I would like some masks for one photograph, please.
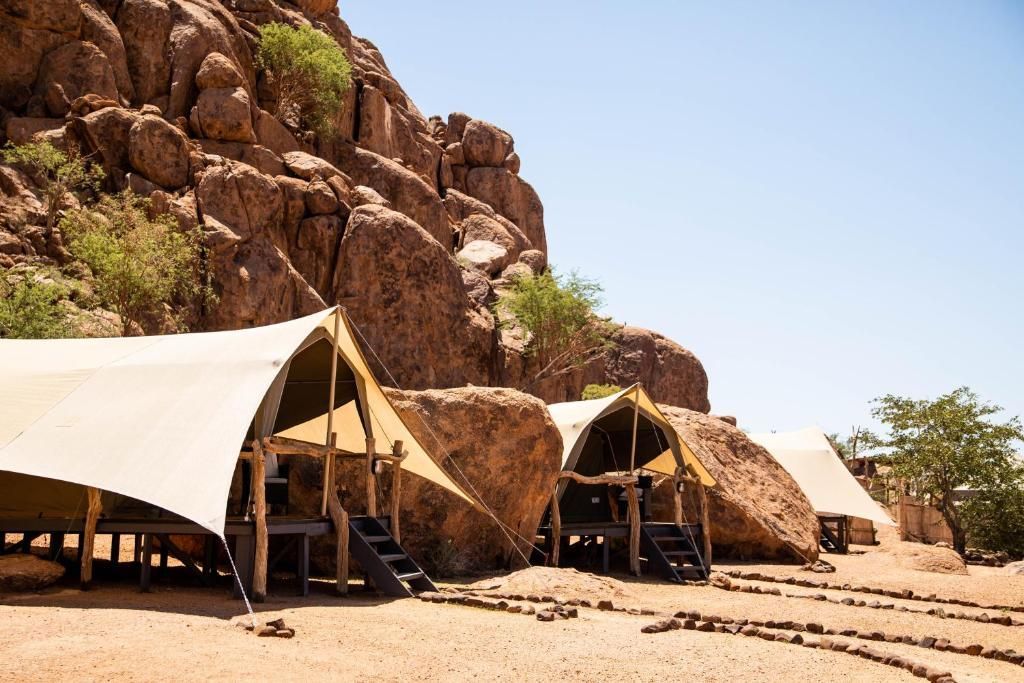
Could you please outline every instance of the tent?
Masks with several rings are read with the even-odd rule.
[[[764,447],[794,479],[801,488],[819,515],[842,515],[870,520],[882,524],[896,526],[891,519],[860,485],[842,462],[821,428],[811,427],[793,432],[781,433],[751,434],[749,438]]]
[[[550,413],[563,438],[562,470],[591,476],[612,472],[629,473],[641,469],[673,477],[677,467],[691,468],[704,486],[714,486],[715,480],[676,432],[644,389],[638,384],[604,398],[554,404],[549,406]],[[558,489],[564,517],[569,520],[576,516],[589,514],[585,511],[594,505],[592,497],[577,484],[563,480]],[[601,508],[607,507],[602,500],[596,504]],[[635,445],[633,437],[636,416]]]
[[[338,307],[288,322],[244,330],[145,337],[53,340],[0,340],[0,518],[46,515],[70,516],[81,504],[85,486],[164,508],[223,537],[229,488],[243,442],[276,434],[326,445],[328,413],[332,412],[338,448],[365,453],[365,438],[371,436],[381,445],[402,441],[408,454],[402,466],[473,504],[473,499],[443,471],[403,422],[372,375],[343,312]],[[333,412],[328,410],[332,369],[336,365]]]

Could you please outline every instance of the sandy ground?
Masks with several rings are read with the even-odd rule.
[[[198,588],[172,560],[169,572],[155,578],[154,593],[139,594],[129,567],[115,578],[99,563],[95,590],[78,592],[71,578],[38,594],[0,596],[0,622],[5,630],[0,656],[0,680],[79,679],[83,680],[230,679],[253,677],[287,680],[553,680],[667,680],[694,673],[706,681],[920,681],[906,672],[849,655],[724,634],[678,631],[648,635],[639,630],[656,618],[584,608],[576,620],[542,623],[531,617],[460,606],[381,598],[359,591],[344,599],[331,596],[328,582],[314,582],[313,594],[305,599],[292,596],[289,583],[276,583],[269,601],[258,607],[262,618],[282,617],[297,633],[293,640],[258,638],[233,624],[245,610],[241,602],[228,597],[229,578],[216,588]],[[565,572],[566,576],[543,575],[533,587],[528,575],[517,585],[522,592],[550,590],[570,599],[573,593],[607,593],[617,604],[665,611],[694,610],[725,617],[819,622],[827,626],[946,637],[956,642],[1024,649],[1024,629],[774,596],[728,592],[709,587],[687,587],[623,577],[624,586]],[[1024,600],[1024,579],[971,568],[969,577],[906,571],[874,550],[864,555],[834,558],[839,571],[826,577],[1004,603]],[[952,671],[959,682],[1024,681],[1024,668],[992,660],[884,643],[876,647]],[[774,575],[803,574],[794,566],[758,565],[760,571]],[[98,538],[97,558],[109,556],[109,548]],[[131,542],[122,546],[122,559],[131,559]],[[816,591],[785,586],[787,591]]]

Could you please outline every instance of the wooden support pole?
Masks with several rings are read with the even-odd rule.
[[[674,498],[674,521],[676,526],[683,526],[683,498],[681,488],[686,485],[678,467],[673,478]]]
[[[556,484],[556,489],[552,497],[550,506],[551,510],[552,542],[551,566],[558,568],[561,542],[561,522],[557,486]]]
[[[637,492],[635,483],[626,485],[626,489],[628,502],[628,510],[630,553],[630,570],[634,575],[639,576],[641,572],[640,567],[639,546],[640,548],[640,513]]]
[[[267,593],[268,537],[266,519],[265,459],[259,440],[255,439],[253,443],[253,464],[252,489],[254,493],[255,507],[255,557],[253,574],[252,597],[254,602],[264,602]]]
[[[349,519],[347,511],[341,505],[337,493],[336,487],[331,486],[328,497],[328,511],[336,531],[336,594],[345,596],[348,592],[349,562]]]
[[[695,478],[694,486],[697,492],[697,496],[700,508],[700,516],[702,528],[703,549],[704,555],[703,559],[705,568],[709,570],[712,565],[712,549],[709,511],[706,491],[702,483],[699,478]]]
[[[96,528],[99,516],[102,510],[100,491],[92,487],[87,487],[88,502],[82,544],[79,552],[81,564],[80,584],[82,590],[88,590],[92,580],[92,570],[94,546]]]
[[[400,514],[401,478],[402,472],[403,440],[396,440],[393,445],[392,452],[392,456],[398,459],[397,461],[392,460],[393,476],[391,494],[390,514],[391,520],[391,534],[397,543],[401,544]]]
[[[366,439],[366,487],[367,509],[367,515],[372,518],[377,518],[376,481],[376,476],[374,471],[375,461],[375,440],[372,436]]]
[[[325,442],[333,448],[337,442],[334,433],[334,406],[335,402],[340,320],[340,312],[337,308],[334,313],[333,346],[331,361],[329,396]],[[327,516],[328,498],[328,490],[333,488],[333,458],[329,457],[324,459],[323,485],[321,511],[321,517]]]

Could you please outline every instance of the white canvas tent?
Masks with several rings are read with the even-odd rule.
[[[604,418],[623,410],[628,421],[636,410],[646,423],[639,430],[651,433],[652,441],[650,447],[638,449],[637,462],[629,462],[630,451],[623,452],[618,471],[629,471],[640,468],[670,476],[674,475],[676,467],[691,466],[704,486],[714,486],[715,480],[676,432],[644,389],[638,384],[605,398],[553,404],[549,406],[549,411],[562,436],[563,442],[563,470],[575,470],[595,423]]]
[[[868,519],[881,524],[896,526],[892,520],[858,483],[835,452],[823,431],[815,426],[797,431],[781,433],[751,434],[750,438],[765,448],[793,478],[801,488],[818,514],[833,514]]]
[[[334,329],[338,329],[338,371],[334,421],[339,447],[359,452],[370,433],[380,444],[402,440],[408,455],[402,467],[428,479],[472,503],[472,499],[444,472],[407,428],[375,380],[340,309],[333,309],[281,324],[235,331],[145,337],[57,340],[0,340],[0,491],[5,499],[17,498],[25,485],[69,482],[127,496],[172,511],[223,537],[228,492],[241,447],[246,439],[278,434],[325,445],[329,375],[323,373],[333,354]]]

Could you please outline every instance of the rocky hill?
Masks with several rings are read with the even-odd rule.
[[[332,0],[0,0],[0,142],[21,143],[39,135],[59,146],[77,146],[107,170],[107,192],[128,188],[151,198],[155,210],[171,212],[182,226],[203,228],[220,305],[192,315],[192,329],[225,329],[273,323],[341,303],[402,388],[521,385],[532,369],[519,340],[498,325],[490,307],[511,274],[538,272],[549,263],[543,206],[535,190],[519,174],[520,163],[511,134],[460,112],[428,119],[415,107],[372,42],[352,35]],[[274,97],[254,59],[259,26],[269,22],[311,25],[330,35],[347,51],[354,74],[333,139],[324,142],[273,117]],[[532,388],[546,400],[576,399],[585,383],[643,383],[658,401],[707,412],[707,378],[698,359],[674,342],[648,330],[621,328],[614,349],[584,368]],[[0,270],[51,266],[72,271],[58,230],[48,235],[33,180],[11,166],[0,165]],[[110,313],[92,310],[97,321],[109,321]],[[145,331],[161,331],[159,319]]]

